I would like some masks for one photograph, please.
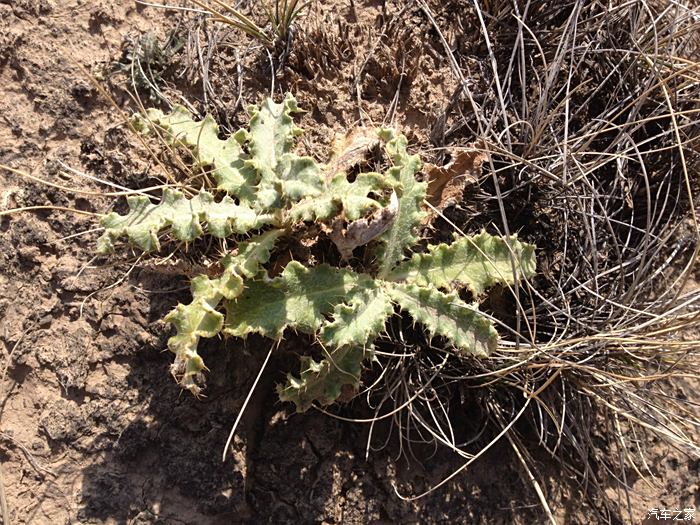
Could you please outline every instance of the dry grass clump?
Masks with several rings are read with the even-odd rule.
[[[694,458],[699,456],[697,405],[674,391],[678,378],[697,378],[700,362],[700,290],[690,285],[700,245],[697,214],[700,125],[700,11],[689,2],[653,3],[634,1],[609,5],[594,1],[577,0],[568,2],[486,2],[475,4],[454,1],[443,7],[417,2],[440,38],[463,88],[460,106],[450,114],[445,138],[448,144],[480,139],[488,156],[487,175],[473,192],[476,201],[443,216],[443,230],[486,229],[519,236],[538,245],[539,276],[514,295],[507,291],[489,298],[492,314],[501,324],[502,342],[491,360],[458,360],[426,342],[418,352],[408,345],[403,357],[387,359],[381,374],[385,394],[376,399],[376,419],[390,414],[405,446],[439,442],[468,459],[461,471],[500,438],[508,438],[546,507],[546,499],[534,460],[544,451],[561,462],[606,523],[638,519],[640,510],[631,508],[628,490],[634,478],[655,479],[646,460],[652,435]],[[469,65],[476,38],[476,30],[487,92],[474,92]],[[476,404],[484,425],[461,432],[454,421],[473,413]],[[454,13],[458,20],[446,28],[444,13]],[[614,498],[605,490],[612,486],[619,490]]]

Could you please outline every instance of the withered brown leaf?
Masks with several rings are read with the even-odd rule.
[[[478,181],[483,163],[487,158],[483,150],[472,147],[467,149],[455,148],[450,151],[452,159],[448,164],[441,166],[426,163],[424,170],[428,177],[428,201],[436,210],[441,211],[450,206],[454,206],[460,202],[465,188],[468,184],[474,184]]]

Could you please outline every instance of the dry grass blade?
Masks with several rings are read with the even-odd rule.
[[[9,525],[11,524],[8,505],[5,491],[4,482],[4,476],[2,472],[2,467],[0,464],[0,508],[2,515],[3,525]]]
[[[210,0],[217,6],[222,9],[221,11],[206,3],[196,0],[190,0],[202,10],[210,14],[213,19],[241,30],[258,40],[267,46],[271,46],[275,43],[268,37],[263,28],[259,27],[253,20],[245,15],[239,10],[228,4],[220,0]]]
[[[274,12],[272,7],[268,7],[268,17],[276,35],[282,41],[287,41],[290,36],[290,32],[292,25],[304,9],[308,7],[311,2],[307,2],[300,4],[299,0],[274,0]]]

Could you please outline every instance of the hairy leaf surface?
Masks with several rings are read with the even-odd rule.
[[[486,357],[495,349],[498,335],[491,321],[478,311],[475,306],[468,305],[461,300],[455,292],[447,294],[430,287],[421,287],[410,284],[394,284],[387,287],[387,292],[402,310],[407,311],[414,320],[424,325],[432,335],[444,337],[457,348],[467,353],[482,357]]]
[[[319,336],[322,343],[333,347],[348,346],[365,346],[373,341],[380,332],[384,329],[387,318],[393,313],[393,305],[390,296],[378,285],[369,283],[355,294],[348,303],[341,303],[336,306],[333,312],[333,320],[322,327]]]
[[[172,368],[173,374],[179,379],[180,385],[196,394],[200,391],[195,379],[205,368],[204,362],[198,354],[197,349],[200,338],[210,338],[216,336],[223,328],[224,316],[216,310],[223,298],[231,300],[240,295],[244,290],[243,278],[251,278],[257,275],[264,264],[269,260],[271,252],[278,238],[283,234],[283,230],[274,230],[260,235],[245,243],[239,244],[239,253],[234,256],[228,255],[222,260],[223,272],[220,277],[211,279],[205,275],[199,275],[193,279],[191,285],[192,301],[188,304],[180,304],[165,317],[165,321],[173,324],[177,333],[168,340],[168,347],[176,356]]]
[[[321,194],[322,188],[321,170],[311,157],[299,157],[291,152],[294,145],[294,138],[301,133],[301,129],[295,126],[292,118],[293,114],[299,111],[295,99],[290,95],[280,105],[267,98],[259,108],[255,106],[250,107],[251,116],[248,142],[251,157],[248,164],[260,174],[260,180],[257,191],[256,209],[264,210],[283,207],[287,202],[295,202],[305,197]]]
[[[394,281],[403,281],[420,286],[429,286],[450,290],[468,287],[475,295],[479,295],[495,284],[515,284],[512,261],[514,259],[518,280],[523,277],[530,278],[535,274],[535,259],[534,246],[520,241],[514,236],[509,239],[482,233],[471,237],[461,237],[451,244],[429,245],[427,253],[413,255],[411,259],[404,262],[390,272],[387,279]]]
[[[333,178],[325,191],[317,196],[302,200],[291,207],[289,215],[293,221],[321,221],[336,218],[343,210],[346,219],[351,221],[359,219],[368,213],[381,207],[383,205],[369,195],[373,192],[380,192],[390,186],[385,176],[375,173],[359,174],[353,182],[349,182],[345,175],[341,173]]]
[[[393,305],[391,299],[382,289],[365,277],[362,284],[355,289],[347,303],[338,303],[334,309],[331,322],[324,323],[319,334],[319,339],[330,355],[320,361],[316,361],[306,356],[302,357],[302,370],[299,378],[288,375],[286,385],[277,387],[281,399],[294,402],[301,413],[309,408],[314,401],[325,406],[337,400],[345,387],[354,391],[359,386],[362,364],[368,355],[371,343],[384,328],[386,320],[393,312]]]
[[[286,384],[278,387],[280,400],[294,402],[299,412],[315,404],[328,405],[358,391],[364,361],[373,355],[374,344],[397,309],[404,311],[432,337],[440,337],[458,354],[487,358],[496,347],[498,334],[491,319],[460,299],[457,291],[468,288],[477,300],[493,284],[514,285],[535,274],[535,247],[514,237],[504,238],[483,233],[455,240],[452,244],[433,245],[407,259],[407,254],[418,245],[418,227],[423,223],[427,184],[416,179],[422,163],[417,155],[408,155],[406,137],[388,129],[350,134],[326,167],[293,152],[296,138],[301,132],[292,119],[299,110],[293,97],[287,96],[281,104],[269,99],[250,109],[250,127],[222,141],[217,124],[210,116],[196,122],[185,108],[177,105],[169,115],[150,109],[147,130],[160,130],[167,143],[189,147],[197,166],[211,171],[219,189],[227,193],[220,201],[204,189],[191,198],[179,190],[166,189],[159,204],[144,196],[130,196],[128,214],[111,213],[101,220],[105,231],[97,243],[100,254],[111,252],[115,240],[124,236],[144,251],[159,250],[159,237],[188,242],[206,234],[227,240],[216,245],[238,247],[218,262],[218,276],[198,275],[191,282],[192,302],[179,305],[165,317],[177,330],[167,343],[175,358],[172,371],[182,386],[197,394],[205,365],[196,350],[200,340],[222,334],[239,337],[254,333],[280,340],[287,328],[314,336],[320,356],[303,349],[300,374],[289,374]],[[381,141],[393,165],[384,173],[348,173]],[[269,265],[278,239],[289,232],[303,233],[278,249],[281,257],[298,255],[302,245],[315,260],[288,262],[281,272],[278,265]],[[322,254],[329,240],[336,244],[341,268],[315,262],[338,260],[337,253]],[[461,192],[438,180],[441,206],[446,194],[458,196]],[[267,227],[267,231],[244,241],[242,237]],[[353,252],[364,246],[363,259],[355,259]],[[304,230],[304,223],[323,223]]]
[[[294,403],[298,412],[305,412],[316,402],[323,406],[329,405],[337,401],[343,392],[343,388],[350,388],[353,392],[359,387],[362,368],[362,364],[370,352],[362,347],[345,346],[333,350],[328,357],[318,362],[308,356],[302,356],[301,372],[299,379],[288,373],[286,385],[278,385],[277,389],[280,400]]]
[[[246,163],[248,155],[243,152],[242,145],[246,136],[244,131],[239,132],[224,140],[219,138],[220,130],[212,116],[208,115],[200,121],[194,121],[190,112],[182,105],[175,105],[171,113],[166,114],[156,109],[149,110],[147,114],[149,121],[162,129],[167,143],[186,146],[191,150],[198,166],[206,169],[211,168],[219,189],[239,198],[243,202],[250,203],[254,201],[255,187],[258,181],[257,174]]]
[[[282,103],[276,103],[271,99],[266,99],[260,107],[253,105],[248,108],[251,115],[250,124],[249,146],[251,157],[251,162],[261,175],[263,181],[274,181],[276,177],[275,171],[283,156],[291,151],[294,144],[294,137],[301,134],[301,130],[294,124],[292,115],[299,111],[295,99],[289,94]]]
[[[379,254],[379,277],[385,279],[393,267],[403,260],[405,250],[415,245],[419,241],[414,231],[426,214],[422,209],[422,203],[426,196],[427,184],[416,179],[416,173],[421,169],[421,162],[418,155],[408,155],[407,150],[407,140],[405,136],[396,134],[393,130],[381,130],[380,137],[387,142],[385,148],[393,162],[394,166],[388,170],[387,176],[395,185],[399,202],[398,211],[392,225],[381,237],[382,244]]]
[[[314,333],[324,321],[324,316],[330,313],[334,307],[360,285],[367,285],[369,277],[349,270],[335,268],[324,264],[310,269],[295,261],[291,261],[285,268],[281,275],[271,280],[256,280],[247,282],[245,291],[235,300],[226,302],[227,314],[224,330],[227,334],[239,337],[243,337],[256,332],[271,338],[279,338],[287,326],[306,333]]]
[[[159,250],[160,246],[158,235],[164,228],[170,227],[174,238],[181,241],[192,241],[206,233],[218,238],[225,238],[233,233],[242,234],[276,222],[275,218],[268,214],[259,214],[248,206],[236,204],[229,196],[225,196],[220,202],[216,202],[213,195],[204,190],[191,199],[187,199],[183,193],[177,190],[165,188],[160,204],[153,204],[149,198],[141,195],[127,197],[130,212],[123,216],[113,212],[104,217],[101,221],[105,231],[98,241],[97,251],[101,254],[109,253],[114,250],[113,241],[122,236],[127,236],[129,240],[146,252]]]

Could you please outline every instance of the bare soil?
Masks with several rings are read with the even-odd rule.
[[[231,426],[256,375],[268,347],[261,340],[208,342],[203,355],[211,368],[205,398],[198,400],[180,390],[169,374],[170,354],[163,351],[170,330],[161,317],[188,295],[187,276],[167,273],[148,264],[92,267],[96,217],[49,210],[0,217],[0,338],[4,365],[0,411],[0,458],[11,523],[61,524],[86,523],[195,524],[206,523],[544,523],[538,498],[505,442],[494,447],[465,474],[421,501],[401,501],[395,490],[410,496],[426,489],[462,464],[444,451],[420,461],[395,460],[400,451],[392,445],[365,458],[366,427],[347,424],[315,412],[299,415],[277,402],[273,387],[296,362],[291,351],[275,356],[257,391],[233,445],[237,453],[222,463],[221,452]],[[63,164],[123,186],[135,188],[157,183],[158,170],[137,140],[123,127],[120,115],[89,80],[122,55],[121,45],[149,31],[163,39],[181,16],[124,2],[73,0],[0,0],[0,162],[85,193],[69,192],[0,172],[0,208],[52,205],[105,213],[114,201],[98,194],[105,189],[85,179],[63,177]],[[456,116],[448,109],[457,85],[446,58],[435,51],[437,38],[418,10],[392,32],[393,47],[377,42],[377,28],[385,27],[383,1],[322,2],[303,25],[307,35],[276,76],[276,92],[291,90],[308,111],[300,122],[307,131],[307,149],[321,158],[333,135],[360,123],[397,125],[436,162],[428,148],[442,144]],[[244,104],[258,102],[270,89],[269,61],[259,47],[242,58],[212,61],[212,86],[221,97],[208,106],[232,127],[244,121]],[[634,486],[640,523],[650,507],[700,506],[700,464],[659,446],[656,464],[650,466],[659,479],[658,487]],[[589,523],[580,491],[544,462],[540,475],[558,518],[565,523]],[[199,76],[168,77],[197,105],[204,99]],[[111,94],[128,115],[135,109],[124,92],[114,87]],[[289,337],[286,348],[304,343]],[[185,48],[183,63],[194,51]],[[689,396],[690,386],[678,385]]]

